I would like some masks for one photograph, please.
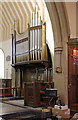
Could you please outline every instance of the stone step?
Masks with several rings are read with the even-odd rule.
[[[35,120],[36,119],[36,115],[32,114],[27,114],[29,115],[23,115],[16,118],[16,119],[21,120]]]
[[[10,119],[6,118],[0,120],[36,120],[36,115],[32,114],[27,114],[25,115],[15,116],[14,118],[14,115],[12,119],[11,117],[9,118]]]

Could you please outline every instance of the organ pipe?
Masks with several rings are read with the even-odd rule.
[[[33,61],[35,57],[35,39],[34,35],[35,37],[35,32],[36,31],[32,30],[33,31],[33,35],[32,40],[33,38],[32,42],[33,40]],[[34,25],[34,11],[32,14],[32,28]]]
[[[14,51],[13,56],[14,59],[13,60],[15,64],[15,59],[17,59],[17,62],[23,61],[27,61],[34,60],[32,61],[37,60],[45,60],[49,59],[47,57],[47,52],[46,37],[46,24],[43,24],[43,22],[41,20],[40,12],[37,7],[36,5],[35,12],[32,13],[31,22],[32,23],[28,24],[28,30],[27,30],[28,32],[26,37],[27,38],[22,38],[22,35],[21,36],[22,39],[19,40],[18,40],[19,38],[18,37],[16,38],[16,34],[14,36],[13,41],[13,47]],[[25,42],[26,46],[26,51],[24,51],[24,54],[16,53],[15,54],[16,49],[14,46],[15,45],[15,46],[19,44],[19,50],[21,45],[22,46]],[[16,32],[17,30],[17,22],[15,19],[14,26],[14,31]],[[17,40],[17,41],[16,44],[15,43],[15,39],[18,39]],[[24,40],[23,41],[24,42],[22,45],[22,40],[23,39],[26,39]],[[17,56],[15,55],[18,54]],[[27,44],[28,42],[28,46]]]
[[[37,54],[38,48],[37,50],[38,46],[38,37],[37,39],[38,33],[38,31],[39,30],[35,29],[35,39],[34,37],[35,41],[35,60],[37,60]],[[38,9],[36,5],[35,10],[35,17],[34,15],[35,18],[34,23],[35,21],[34,25],[37,26],[38,25],[37,16],[37,9]]]

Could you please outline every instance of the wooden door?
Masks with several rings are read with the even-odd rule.
[[[68,94],[69,98],[68,96],[69,107],[72,109],[72,108],[76,110],[77,110],[78,104],[78,64],[77,61],[78,63],[78,58],[75,58],[74,60],[74,54],[73,50],[76,49],[77,51],[78,52],[77,48],[78,50],[78,42],[72,42],[68,44]],[[76,57],[78,57],[77,55]],[[76,63],[75,61],[76,59]]]

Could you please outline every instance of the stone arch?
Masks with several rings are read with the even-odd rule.
[[[4,54],[5,55],[4,51],[1,47],[0,49]]]
[[[68,63],[67,48],[67,44],[70,33],[69,23],[68,20],[66,11],[65,4],[64,2],[46,2],[46,5],[48,10],[52,25],[54,37],[54,52],[55,50],[54,55],[54,74],[55,86],[58,90],[58,91],[60,98],[61,99],[63,103],[68,104]],[[56,73],[56,68],[59,66],[63,67],[62,68],[62,73]]]

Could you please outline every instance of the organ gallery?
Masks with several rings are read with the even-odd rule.
[[[51,98],[46,98],[46,96],[42,96],[41,94],[43,91],[44,93],[47,88],[50,89],[54,86],[52,86],[53,82],[52,63],[50,52],[48,46],[46,42],[46,23],[42,23],[44,22],[41,20],[40,12],[37,10],[37,6],[35,9],[35,12],[32,13],[32,19],[30,24],[28,24],[27,30],[23,34],[19,34],[17,30],[18,26],[17,25],[17,20],[15,20],[14,24],[14,28],[12,36],[12,67],[14,67],[16,72],[15,81],[15,87],[18,87],[17,78],[18,70],[20,70],[20,81],[19,90],[17,90],[16,95],[24,96],[24,105],[28,105],[37,107],[38,106],[48,106],[49,104],[48,99],[50,99]],[[53,100],[57,100],[57,95],[56,98]]]

